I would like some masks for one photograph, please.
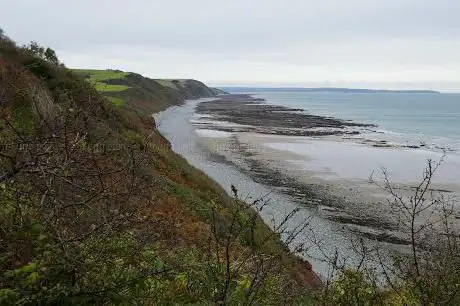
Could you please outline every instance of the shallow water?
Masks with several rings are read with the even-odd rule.
[[[227,132],[208,129],[196,129],[195,132],[201,137],[221,138],[225,138],[233,136],[232,135],[232,133]]]
[[[270,92],[259,92],[255,91],[256,97],[267,99],[268,103],[304,109],[313,114],[336,117],[336,118],[378,125],[377,133],[368,133],[369,137],[383,138],[409,144],[418,144],[422,142],[433,147],[443,147],[458,151],[460,147],[460,94],[384,93],[369,93],[289,92],[282,91]]]
[[[428,158],[436,162],[443,158],[443,153],[424,149],[390,148],[379,148],[352,142],[312,139],[308,138],[293,140],[286,138],[286,142],[274,142],[265,144],[272,149],[292,152],[307,157],[306,161],[301,163],[296,162],[296,166],[302,169],[319,173],[324,178],[331,180],[346,179],[366,181],[373,174],[380,177],[383,169],[387,169],[392,183],[415,183],[421,180]],[[460,156],[453,154],[446,154],[445,159],[439,167],[434,178],[435,185],[458,184],[460,180]]]

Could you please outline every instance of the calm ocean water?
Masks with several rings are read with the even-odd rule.
[[[347,120],[378,125],[377,134],[370,133],[366,136],[414,145],[424,143],[431,148],[445,148],[456,152],[460,152],[460,94],[433,94],[411,93],[347,93],[325,92],[288,92],[284,91],[264,92],[252,91],[258,97],[264,98],[270,103],[304,109],[308,112],[314,114],[334,117]]]
[[[365,181],[373,171],[380,173],[382,168],[388,169],[394,182],[418,182],[428,159],[439,162],[444,155],[442,166],[438,169],[435,181],[441,186],[455,186],[448,189],[460,191],[460,94],[412,93],[377,93],[324,92],[256,90],[246,91],[265,100],[269,103],[303,109],[311,114],[327,116],[364,123],[375,124],[375,128],[359,128],[360,134],[355,136],[340,136],[317,139],[309,138],[270,144],[271,148],[293,152],[308,157],[309,161],[294,166],[310,171],[320,172],[322,178],[333,179],[351,179]],[[376,147],[382,141],[391,148]]]

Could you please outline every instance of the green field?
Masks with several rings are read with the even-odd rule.
[[[93,84],[96,89],[101,92],[116,92],[125,90],[131,87],[123,85],[118,85],[106,84],[105,81],[110,80],[119,79],[123,79],[130,74],[129,73],[120,71],[110,70],[104,70],[82,69],[74,69],[73,71],[78,74],[84,76],[87,80]]]
[[[124,72],[112,70],[104,70],[84,69],[74,69],[73,71],[81,75],[86,75],[89,80],[98,82],[113,79],[122,79],[126,77],[126,76],[130,74],[128,72]]]
[[[95,89],[101,92],[116,92],[125,90],[129,88],[131,88],[130,87],[123,85],[116,85],[108,84],[101,82],[96,82],[94,85]]]

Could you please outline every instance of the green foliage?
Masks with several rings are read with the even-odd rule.
[[[14,249],[21,246],[15,240],[19,239],[23,241],[27,237],[33,239],[27,254],[36,259],[17,268],[10,269],[0,276],[0,283],[3,287],[0,292],[0,300],[6,303],[33,304],[63,303],[68,305],[79,304],[97,303],[110,300],[117,303],[137,301],[140,294],[148,293],[149,288],[146,284],[151,276],[158,274],[163,268],[159,261],[153,261],[141,251],[137,251],[139,244],[132,233],[128,232],[124,233],[90,237],[84,244],[78,243],[72,245],[63,253],[60,242],[48,239],[46,227],[40,224],[33,223],[32,216],[23,212],[23,223],[19,223],[13,219],[15,211],[7,207],[6,211],[2,207],[2,224],[7,225],[12,222],[18,226],[5,228],[15,230],[8,232],[9,247],[1,258],[0,265],[5,267],[15,256]]]
[[[32,41],[28,47],[28,48],[31,52],[33,54],[40,57],[43,57],[45,52],[45,48],[39,45],[37,42],[33,41]]]
[[[27,134],[31,134],[35,131],[37,118],[32,109],[31,105],[27,105],[26,103],[19,103],[14,106],[13,111],[13,121],[16,127],[20,130]]]
[[[48,47],[48,48],[41,46],[36,42],[32,41],[26,48],[29,52],[35,56],[43,59],[54,65],[59,65],[59,61],[55,51],[52,49]]]
[[[330,287],[321,292],[317,293],[310,301],[314,305],[318,304],[327,305],[342,305],[346,306],[351,305],[368,305],[370,306],[377,305],[388,306],[386,305],[401,306],[412,306],[421,305],[420,296],[413,284],[408,284],[391,288],[383,286],[378,286],[375,282],[375,275],[367,275],[362,271],[358,271],[351,269],[347,269],[339,273],[338,278],[333,281]]]
[[[46,60],[47,60],[51,63],[57,65],[59,64],[59,61],[55,51],[54,50],[50,48],[46,48],[45,53],[44,51],[44,56]]]
[[[205,219],[209,219],[210,217],[209,213],[211,205],[210,202],[203,199],[197,196],[194,192],[192,188],[185,187],[175,184],[171,186],[171,192],[176,195],[182,200],[183,200],[187,208],[188,208],[192,211],[196,211],[201,217]]]
[[[334,305],[383,305],[382,294],[377,285],[368,279],[362,272],[349,269],[346,269],[333,284],[330,292],[328,296],[328,302]]]

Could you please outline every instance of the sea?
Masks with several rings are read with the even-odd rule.
[[[460,185],[460,94],[456,93],[390,92],[364,92],[292,90],[274,89],[240,89],[224,88],[231,93],[249,93],[255,97],[265,99],[267,103],[301,109],[310,114],[326,116],[350,121],[377,125],[370,128],[361,128],[360,135],[322,139],[322,141],[312,138],[301,139],[295,142],[270,144],[271,147],[307,155],[313,161],[304,165],[307,170],[321,171],[330,178],[363,179],[373,172],[385,169],[394,174],[394,179],[398,181],[417,181],[423,174],[424,167],[428,159],[438,162],[442,161],[438,171],[437,178],[440,184]]]

